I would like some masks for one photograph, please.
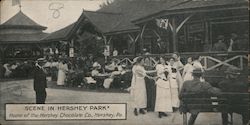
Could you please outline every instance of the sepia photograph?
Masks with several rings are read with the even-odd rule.
[[[249,115],[250,111],[250,88],[249,17],[249,0],[0,0],[0,125],[143,125],[250,125]]]

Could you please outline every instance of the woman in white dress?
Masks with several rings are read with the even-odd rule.
[[[176,110],[179,106],[179,99],[178,95],[179,95],[178,93],[179,85],[177,80],[179,76],[179,74],[178,76],[179,72],[176,66],[174,65],[175,61],[173,57],[171,59],[170,57],[169,66],[169,78],[170,84],[171,96],[171,100],[172,106],[175,112]]]
[[[145,112],[144,110],[147,106],[147,96],[145,82],[144,78],[147,77],[151,77],[146,75],[146,72],[143,66],[144,62],[142,57],[138,57],[136,60],[136,64],[133,66],[132,71],[133,74],[131,83],[131,87],[130,87],[133,104],[135,117],[136,116],[138,115],[138,109],[140,114],[145,114]]]
[[[174,64],[173,65],[178,69],[176,70],[181,70],[184,66],[180,60],[179,52],[178,54],[177,52],[172,54],[172,58],[174,59]]]
[[[200,61],[201,61],[201,56],[194,56],[193,60],[194,58],[193,65],[194,69],[201,69],[202,73],[203,72],[205,71]],[[204,82],[205,80],[202,76],[200,79],[201,82]]]
[[[168,76],[169,72],[168,66],[165,61],[164,58],[161,57],[160,60],[160,64],[157,64],[156,67],[157,74],[156,89],[156,98],[155,107],[155,111],[158,112],[158,117],[161,118],[162,116],[166,116],[168,115],[164,112],[173,112],[172,105],[170,85],[169,78]]]
[[[192,57],[190,57],[187,59],[187,63],[184,67],[183,74],[182,73],[183,81],[192,80],[193,79],[192,74],[192,73],[194,69],[193,65],[192,64]]]
[[[66,74],[68,70],[68,66],[65,60],[63,62],[62,60],[59,64],[58,69],[58,74],[57,85],[58,85],[62,86],[66,84],[64,83],[66,78]]]
[[[193,65],[194,69],[201,69],[202,71],[203,73],[204,71],[203,66],[202,65],[200,61],[201,61],[201,57],[199,56],[194,56],[193,59]]]

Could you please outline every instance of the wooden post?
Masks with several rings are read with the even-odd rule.
[[[187,113],[183,113],[183,125],[187,125]]]
[[[176,28],[177,30],[176,25],[176,21],[174,16],[172,19],[172,28],[173,28],[172,32],[173,36],[172,34],[173,40],[173,52],[177,52],[178,50],[178,43],[177,32]]]
[[[208,68],[208,64],[207,66],[208,63],[207,60],[208,62],[207,57],[208,56],[204,56],[204,68],[207,69]]]
[[[4,47],[2,45],[0,48],[0,64],[1,62],[4,63]]]
[[[240,68],[242,71],[244,66],[243,65],[244,62],[243,61],[243,56],[238,57],[240,58]]]
[[[140,45],[140,51],[142,54],[144,45],[143,36],[144,32],[146,28],[146,25],[148,24],[144,24],[142,29],[141,32],[140,36],[141,40]]]

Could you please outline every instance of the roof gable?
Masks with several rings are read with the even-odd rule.
[[[18,12],[18,13],[5,22],[1,25],[0,26],[3,27],[11,27],[18,26],[25,27],[23,26],[28,27],[32,27],[41,29],[45,29],[47,28],[38,24],[27,16],[21,11]]]
[[[83,16],[84,16],[88,19],[90,23],[96,27],[98,31],[104,33],[112,31],[118,24],[119,26],[119,24],[123,18],[123,15],[119,13],[103,12],[96,11],[98,12],[90,11],[83,11]]]
[[[72,30],[73,28],[76,24],[76,23],[77,22],[73,23],[61,29],[54,32],[53,32],[43,39],[43,40],[47,41],[45,40],[66,40],[68,36]]]

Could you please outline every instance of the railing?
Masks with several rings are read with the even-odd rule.
[[[196,52],[180,53],[181,61],[184,64],[186,64],[186,61],[188,57],[199,56],[201,56],[201,62],[205,70],[210,71],[208,70],[213,70],[223,66],[229,67],[233,67],[238,69],[240,70],[244,70],[242,69],[247,68],[248,62],[248,52],[246,51],[237,51],[233,52]],[[167,53],[169,54],[160,54],[140,55],[136,55],[138,56],[130,55],[123,55],[112,57],[111,58],[115,60],[120,64],[132,65],[135,62],[135,58],[139,56],[141,56],[148,60],[147,64],[150,64],[151,67],[155,67],[155,66],[158,62],[157,57],[171,57],[172,53]]]

